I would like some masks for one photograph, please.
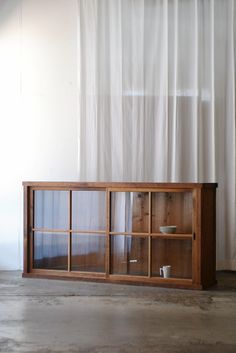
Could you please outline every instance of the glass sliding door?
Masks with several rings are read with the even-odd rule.
[[[63,270],[68,271],[68,248],[69,226],[69,191],[53,190],[34,190],[34,207],[33,230],[33,263],[32,265],[34,269]]]
[[[181,278],[192,279],[192,239],[185,239],[187,240],[179,239],[168,239],[152,238],[152,260],[151,264],[152,268],[152,277],[163,277],[163,272],[160,273],[160,269],[166,266],[170,266],[169,278]]]
[[[72,191],[72,230],[83,231],[106,231],[106,191],[97,191],[95,190],[91,191],[85,190],[80,191]]]
[[[71,270],[79,272],[86,272],[105,273],[106,244],[106,229],[107,225],[106,210],[106,191],[88,190],[80,190],[78,191],[72,191],[72,237]]]
[[[115,192],[111,191],[111,208],[110,231],[110,273],[114,275],[144,276],[148,276],[148,245],[149,219],[150,215],[149,208],[149,193],[140,191],[122,191]]]
[[[148,240],[146,237],[126,235],[112,235],[111,238],[111,274],[130,275],[136,275],[146,276],[148,273]]]
[[[36,269],[64,270],[68,270],[68,235],[64,233],[46,232],[39,232],[35,231],[34,234],[34,252],[33,267]]]
[[[160,226],[168,226],[172,225],[176,226],[176,233],[182,234],[184,233],[188,234],[192,233],[192,217],[193,209],[192,192],[152,192],[152,233],[160,233]]]
[[[96,234],[84,234],[72,233],[72,258],[71,269],[72,271],[95,272],[100,272],[104,273],[105,271],[106,239],[106,235]]]
[[[149,192],[111,192],[111,231],[114,232],[131,232],[129,233],[135,232],[144,233],[148,232],[149,218]]]
[[[34,190],[34,228],[47,229],[52,229],[69,230],[69,191],[49,190]]]
[[[98,190],[94,189],[62,190],[34,190],[33,195],[32,260],[32,268],[36,270],[51,270],[72,272],[78,276],[84,276],[88,273],[97,276],[107,276],[146,277],[145,280],[161,281],[163,276],[170,279],[192,279],[192,263],[194,247],[193,220],[193,195],[191,191],[171,191],[121,190]],[[175,226],[176,230],[172,233],[163,233],[162,226]],[[167,266],[170,270],[167,277],[160,271]]]

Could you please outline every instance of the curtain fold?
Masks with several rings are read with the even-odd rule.
[[[217,199],[217,256],[219,268],[236,270],[236,241],[235,218],[236,211],[235,144],[235,22],[236,6],[233,0],[78,0],[79,18],[79,82],[80,86],[79,105],[80,109],[79,124],[80,137],[79,142],[79,179],[89,181],[213,182],[218,182]]]

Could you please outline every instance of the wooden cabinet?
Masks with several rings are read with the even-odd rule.
[[[217,183],[91,183],[67,182],[24,182],[24,277],[37,277],[90,280],[127,283],[158,285],[171,287],[200,289],[208,287],[216,283],[215,274],[215,198]],[[172,234],[160,233],[160,226],[176,225],[176,232]],[[164,272],[159,270],[165,266],[169,266],[168,273],[163,276]]]

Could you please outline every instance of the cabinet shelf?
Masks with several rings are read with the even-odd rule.
[[[206,288],[216,283],[215,276],[215,197],[217,184],[187,183],[108,183],[24,182],[24,277],[32,277],[61,278],[142,284],[159,285],[182,288]],[[177,233],[167,234],[160,233],[159,227],[170,225],[176,225]]]
[[[69,229],[65,230],[61,229],[55,229],[37,228],[32,228],[32,231],[35,232],[51,233],[74,233],[93,234],[106,234],[106,231],[96,231],[92,230],[88,231],[82,230],[75,230]]]
[[[195,235],[191,234],[177,233],[171,234],[155,233],[151,233],[151,236],[154,238],[172,239],[193,239]]]

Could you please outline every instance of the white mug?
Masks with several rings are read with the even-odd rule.
[[[168,278],[170,277],[171,267],[172,266],[168,265],[166,266],[162,266],[160,269],[160,273],[161,277],[163,275],[164,278]]]

